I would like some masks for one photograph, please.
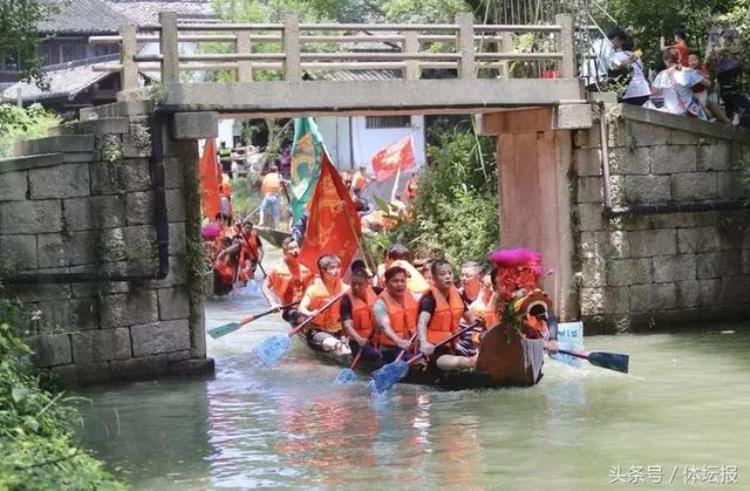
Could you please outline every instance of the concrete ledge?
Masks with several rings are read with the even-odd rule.
[[[130,130],[130,119],[124,118],[105,118],[94,120],[79,121],[52,127],[48,129],[48,135],[53,136],[91,134],[98,136],[109,134],[128,133]]]
[[[73,135],[51,136],[28,140],[19,141],[14,143],[14,154],[17,156],[34,155],[38,154],[60,152],[92,152],[95,148],[95,138],[93,134],[88,135]]]
[[[63,153],[42,153],[44,154],[30,155],[19,157],[0,159],[0,173],[12,172],[38,168],[53,166],[61,164],[65,162]]]
[[[189,140],[218,137],[217,112],[180,112],[174,114],[172,128],[172,137],[176,140]]]
[[[661,126],[676,130],[700,134],[708,137],[746,143],[750,143],[750,130],[744,128],[736,127],[719,123],[703,121],[693,118],[675,115],[651,109],[644,108],[627,104],[622,104],[621,109],[623,117],[629,120]]]
[[[174,83],[169,85],[167,98],[162,105],[171,111],[215,111],[223,113],[273,114],[280,115],[319,114],[347,111],[393,113],[403,110],[415,111],[433,109],[447,110],[451,109],[478,110],[493,107],[513,107],[533,105],[557,105],[562,102],[583,100],[583,91],[579,79],[480,79],[472,80],[448,79],[438,80],[347,81],[258,82],[217,84],[213,83]]]
[[[80,110],[80,120],[84,121],[103,118],[115,118],[142,115],[150,115],[153,109],[153,103],[149,100],[140,100],[138,101],[122,101],[95,107],[91,108],[85,108]]]

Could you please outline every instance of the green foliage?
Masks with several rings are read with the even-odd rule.
[[[59,124],[62,120],[56,114],[45,109],[40,104],[34,104],[25,109],[9,104],[0,104],[0,158],[12,156],[13,150],[13,142],[17,140],[28,139],[47,135],[47,129],[52,126]]]
[[[22,77],[29,79],[35,79],[38,85],[43,88],[47,86],[38,53],[38,48],[44,37],[35,29],[39,23],[55,11],[56,7],[49,2],[44,2],[40,0],[13,0],[0,2],[0,59],[11,58],[15,60],[17,68],[21,71]]]
[[[258,208],[262,200],[262,196],[260,192],[260,181],[250,178],[237,178],[232,181],[232,203],[233,211],[236,217],[245,217]]]
[[[28,317],[15,302],[0,299],[0,456],[0,490],[21,490],[63,489],[78,490],[121,489],[121,485],[104,469],[101,463],[74,444],[72,423],[78,418],[77,413],[70,405],[73,399],[61,393],[54,395],[40,388],[38,379],[32,373],[29,361],[30,350],[17,335],[17,330],[28,323]]]
[[[489,251],[497,246],[499,235],[497,189],[497,177],[491,143],[489,139],[477,137],[473,131],[464,132],[454,131],[437,136],[437,144],[427,147],[432,162],[423,172],[419,181],[419,192],[414,207],[414,221],[401,223],[393,232],[378,235],[368,240],[368,246],[375,257],[381,257],[383,252],[391,243],[400,242],[408,246],[420,257],[444,257],[456,266],[467,260],[484,261]]]

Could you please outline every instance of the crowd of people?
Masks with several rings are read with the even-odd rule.
[[[750,99],[742,90],[740,85],[742,68],[740,54],[741,46],[738,34],[734,29],[715,30],[708,34],[707,48],[703,56],[690,48],[688,33],[682,27],[675,30],[673,44],[666,46],[662,43],[661,57],[648,69],[644,66],[641,50],[635,49],[632,37],[619,28],[613,28],[593,43],[588,62],[583,64],[582,74],[590,91],[617,91],[619,101],[679,115],[743,126],[750,126],[750,118],[743,118],[744,113],[750,108]]]
[[[311,271],[298,262],[299,246],[291,236],[283,242],[283,262],[270,272],[263,285],[262,291],[272,306],[282,311],[284,319],[293,324],[311,318],[304,332],[309,343],[340,356],[356,355],[362,350],[361,359],[373,362],[391,362],[403,351],[424,353],[432,364],[442,370],[472,369],[476,364],[479,345],[485,332],[503,320],[517,328],[526,338],[545,339],[547,350],[557,351],[557,332],[549,298],[539,287],[542,269],[540,255],[523,249],[497,250],[490,255],[492,267],[486,271],[476,262],[471,261],[461,265],[459,281],[455,282],[453,265],[441,258],[422,261],[419,268],[410,262],[410,250],[397,243],[389,248],[382,264],[372,272],[362,260],[354,260],[349,271],[344,271],[339,257],[328,253],[317,259],[317,271]],[[442,343],[461,329],[461,325],[472,326],[452,343]],[[323,308],[340,294],[344,294],[328,308]]]

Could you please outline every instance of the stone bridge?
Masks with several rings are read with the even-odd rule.
[[[631,329],[682,320],[681,313],[692,309],[698,321],[721,315],[744,315],[750,286],[750,234],[746,232],[745,191],[738,183],[743,145],[750,141],[746,133],[635,108],[620,108],[587,101],[579,80],[575,79],[572,18],[558,15],[556,25],[534,26],[473,25],[470,16],[460,15],[452,25],[299,24],[294,14],[285,14],[281,24],[178,24],[173,14],[163,13],[158,26],[124,26],[119,36],[91,38],[95,43],[119,43],[122,62],[99,69],[120,71],[123,89],[116,104],[81,110],[80,120],[51,129],[49,137],[16,143],[15,157],[0,162],[0,268],[5,296],[16,297],[41,314],[30,334],[37,366],[77,383],[213,370],[205,349],[203,267],[200,251],[200,210],[197,173],[198,139],[216,136],[216,119],[223,114],[290,116],[308,114],[475,113],[483,134],[497,137],[502,245],[540,249],[553,273],[545,281],[562,319],[584,318],[591,330]],[[304,73],[357,70],[400,70],[401,79],[370,82],[306,81]],[[535,31],[548,38],[552,52],[514,53],[510,34]],[[307,50],[304,43],[354,44],[387,42],[400,50],[380,52]],[[513,79],[510,63],[534,64],[542,61],[554,64],[558,78]],[[214,54],[182,54],[178,45],[193,42],[226,43],[233,52]],[[222,83],[191,82],[190,73],[209,70],[233,74],[233,80]],[[158,72],[162,83],[151,89],[137,88],[139,71]],[[455,79],[422,79],[420,73],[436,69],[453,71]],[[137,55],[139,43],[159,43],[159,55]],[[264,43],[280,47],[259,52],[252,47]]]

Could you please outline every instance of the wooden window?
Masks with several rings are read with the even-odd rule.
[[[366,129],[403,128],[411,127],[411,116],[408,115],[404,116],[399,115],[395,116],[366,116]]]

